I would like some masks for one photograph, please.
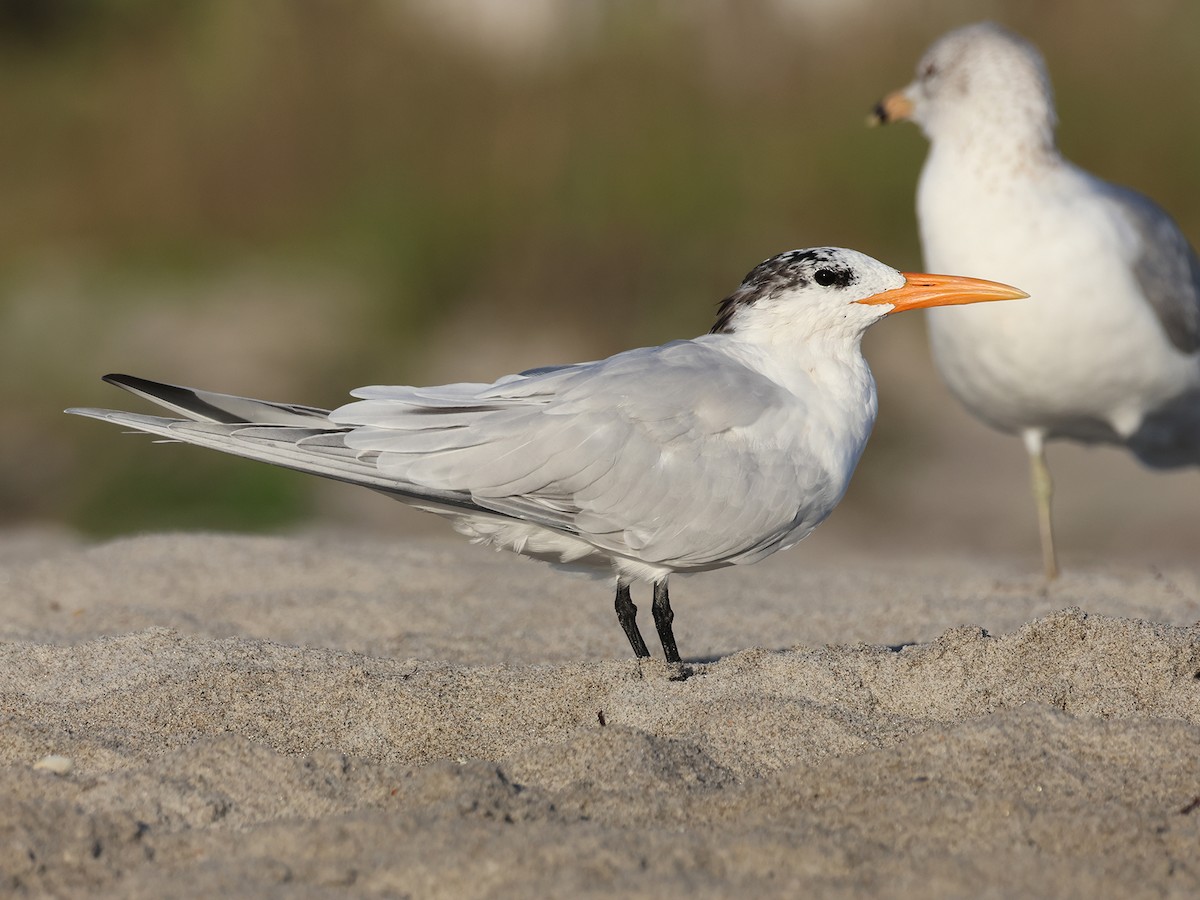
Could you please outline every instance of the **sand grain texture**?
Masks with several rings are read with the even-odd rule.
[[[0,889],[21,896],[354,896],[471,897],[605,896],[1184,897],[1200,895],[1200,588],[1194,567],[1107,566],[1070,574],[1048,589],[1019,563],[962,559],[899,560],[798,550],[752,568],[678,581],[674,607],[687,678],[657,661],[630,660],[605,586],[448,540],[388,542],[336,533],[285,538],[160,534],[87,547],[61,535],[13,536],[0,564]]]

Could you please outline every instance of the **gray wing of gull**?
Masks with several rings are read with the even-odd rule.
[[[1137,245],[1132,262],[1135,278],[1162,325],[1171,343],[1181,352],[1193,353],[1200,349],[1200,261],[1185,236],[1170,216],[1150,199],[1131,189],[1104,183],[1106,192],[1137,239]]]
[[[362,399],[333,411],[331,421],[347,429],[345,445],[362,454],[373,454],[380,474],[423,489],[466,493],[481,507],[579,535],[601,549],[647,561],[697,566],[750,561],[772,552],[812,506],[823,507],[836,490],[822,468],[795,451],[806,421],[796,396],[702,341],[680,341],[660,347],[630,351],[599,362],[529,372],[487,385],[449,385],[435,388],[369,387],[352,392]]]

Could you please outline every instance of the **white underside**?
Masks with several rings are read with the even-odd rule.
[[[754,552],[703,565],[682,565],[670,562],[656,563],[601,548],[585,539],[527,522],[485,513],[469,513],[422,504],[415,507],[447,518],[454,529],[475,544],[513,552],[551,565],[556,569],[596,576],[610,575],[623,582],[658,582],[675,573],[695,573],[757,561],[772,553],[789,548],[808,536],[833,508],[836,501],[827,509],[811,518],[803,518],[794,529],[777,541]]]
[[[1031,430],[1088,441],[1122,440],[1137,430],[1145,415],[1186,394],[1200,391],[1200,361],[1175,349],[1135,281],[1131,267],[1140,236],[1132,234],[1088,175],[1063,162],[1042,171],[1002,177],[932,151],[919,184],[918,209],[927,267],[933,271],[961,272],[1014,284],[1032,295],[1028,301],[929,310],[928,322],[935,361],[949,387],[971,412],[1000,430],[1014,432]]]
[[[419,507],[448,517],[455,530],[477,544],[514,552],[552,565],[556,568],[599,576],[611,574],[624,581],[659,581],[673,573],[673,568],[620,557],[601,550],[584,540],[530,523],[498,516],[452,513],[428,507]]]

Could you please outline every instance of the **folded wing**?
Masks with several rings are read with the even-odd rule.
[[[347,428],[344,444],[362,455],[373,455],[380,473],[427,490],[464,492],[480,507],[578,535],[602,549],[648,561],[702,566],[720,561],[747,561],[773,551],[807,511],[807,498],[823,503],[826,474],[796,451],[804,424],[794,396],[716,348],[690,340],[631,352],[595,363],[525,373],[488,386],[457,385],[434,388],[370,387],[353,392],[362,399],[332,412],[330,420]]]
[[[273,403],[118,376],[105,379],[168,408],[181,419],[93,409],[69,410],[152,434],[372,488],[449,515],[499,514],[579,537],[602,550],[650,562],[691,568],[752,561],[773,551],[800,526],[815,526],[842,490],[803,450],[809,423],[797,397],[701,339],[632,351],[599,362],[530,371],[488,384],[459,384],[425,388],[380,386],[355,390],[356,401],[330,412],[312,407]]]

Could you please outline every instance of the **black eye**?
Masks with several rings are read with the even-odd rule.
[[[938,68],[934,63],[930,62],[925,65],[920,73],[920,77],[924,79],[931,78],[937,74]]]
[[[814,279],[820,286],[829,286],[839,281],[838,274],[829,269],[818,269],[814,274]]]

